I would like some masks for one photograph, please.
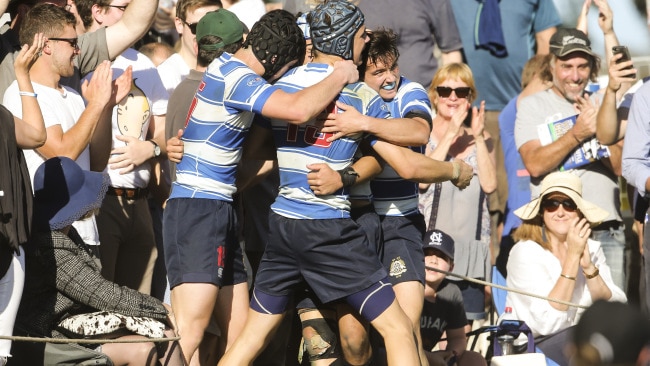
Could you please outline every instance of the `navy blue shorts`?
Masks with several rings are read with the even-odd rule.
[[[381,216],[382,228],[384,239],[384,253],[382,260],[389,273],[389,277],[393,285],[404,282],[417,281],[424,284],[425,275],[424,256],[422,245],[423,237],[425,230],[425,225],[423,216],[419,214],[405,216]]]
[[[171,288],[183,283],[211,283],[220,287],[238,284],[248,281],[243,261],[243,253],[237,238],[237,219],[231,203],[224,201],[208,199],[184,198],[178,198],[169,200],[164,211],[163,222],[163,241],[168,280]]]
[[[326,303],[343,298],[368,288],[387,276],[376,254],[369,250],[366,233],[351,219],[330,219],[312,220],[287,218],[272,212],[269,216],[269,239],[256,276],[255,285],[256,290],[274,296],[290,296],[304,280],[321,302]]]
[[[461,289],[466,316],[468,320],[476,320],[485,319],[487,315],[485,311],[485,286],[483,285],[468,281],[462,280],[458,281],[452,281]]]
[[[381,219],[374,209],[374,205],[370,204],[360,207],[353,207],[351,210],[351,217],[366,233],[368,240],[369,248],[381,258],[383,255],[383,235],[381,225]]]

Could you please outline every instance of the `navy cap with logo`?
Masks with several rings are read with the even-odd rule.
[[[590,41],[586,34],[579,30],[574,28],[559,28],[553,35],[550,40],[550,52],[559,57],[562,57],[574,52],[582,52],[592,56],[596,56],[591,49],[590,45]]]
[[[453,261],[454,259],[454,240],[447,234],[439,230],[433,230],[427,232],[424,237],[423,244],[423,249],[434,249],[438,250],[448,257]]]

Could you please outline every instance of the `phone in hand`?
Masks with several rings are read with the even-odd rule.
[[[614,55],[619,54],[624,55],[615,62],[619,63],[631,60],[631,57],[628,49],[626,46],[622,46],[618,45],[620,46],[614,46],[612,47],[612,51]],[[636,73],[627,76],[635,78],[637,77]],[[625,68],[626,69],[631,69],[634,67],[632,66]]]

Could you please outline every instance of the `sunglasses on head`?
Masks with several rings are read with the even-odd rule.
[[[69,43],[72,48],[76,50],[80,49],[79,48],[78,42],[78,38],[57,38],[51,37],[47,39],[49,40],[56,41],[61,41]]]
[[[559,208],[560,204],[566,212],[576,212],[577,208],[576,204],[570,199],[559,200],[555,199],[547,199],[542,201],[542,208],[549,212],[554,212]]]
[[[182,19],[181,19],[184,24],[188,27],[193,35],[197,34],[196,33],[198,22],[196,23],[188,23],[186,20]]]
[[[470,95],[471,91],[471,88],[467,87],[451,88],[452,87],[438,86],[437,85],[436,90],[437,92],[440,97],[447,98],[451,95],[452,92],[454,92],[458,98],[466,98]]]

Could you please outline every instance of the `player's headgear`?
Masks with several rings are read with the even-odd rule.
[[[292,14],[285,10],[274,10],[267,13],[256,22],[252,28],[243,46],[244,48],[251,47],[254,54],[264,67],[265,73],[261,76],[267,80],[274,75],[288,63],[296,59],[298,65],[302,64],[305,53],[306,46],[302,32],[296,23],[296,19]]]
[[[308,16],[308,20],[310,24],[313,48],[322,53],[336,55],[348,60],[353,59],[353,47],[355,34],[361,27],[365,21],[363,13],[356,6],[345,0],[327,0],[323,3],[318,5]]]

